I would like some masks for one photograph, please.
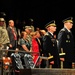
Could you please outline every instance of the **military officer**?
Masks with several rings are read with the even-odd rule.
[[[47,30],[47,32],[44,37],[43,44],[43,48],[44,56],[49,57],[51,53],[52,56],[53,54],[53,59],[54,63],[53,68],[59,68],[59,56],[57,48],[57,42],[55,38],[54,37],[54,32],[56,32],[56,27],[57,29],[55,22],[55,20],[50,21],[48,24],[47,23],[45,27]]]
[[[57,44],[59,52],[61,52],[61,48],[62,48],[64,53],[66,54],[64,58],[64,62],[63,67],[66,68],[72,68],[72,62],[73,62],[75,57],[73,56],[75,55],[74,52],[74,40],[71,30],[73,26],[73,17],[69,17],[64,20],[63,21],[64,26],[59,32],[57,37],[58,41],[58,46]]]

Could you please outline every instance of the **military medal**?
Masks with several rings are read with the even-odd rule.
[[[70,37],[71,36],[67,35],[67,38],[70,39]]]

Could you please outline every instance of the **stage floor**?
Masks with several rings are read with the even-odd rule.
[[[60,69],[56,68],[52,69],[46,68],[42,69],[41,68],[37,69],[32,69],[32,75],[75,75],[75,69],[62,69],[58,68]]]
[[[35,68],[33,69],[21,69],[19,75],[75,75],[75,69],[65,69],[55,68],[49,69],[51,68]],[[0,70],[0,75],[1,75],[1,68]]]
[[[53,69],[47,68],[33,68],[35,69],[27,70],[21,70],[21,71],[20,75],[71,75],[75,75],[75,69],[66,69],[54,68]],[[28,74],[26,74],[26,73],[27,73]]]

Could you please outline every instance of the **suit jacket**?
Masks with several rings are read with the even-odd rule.
[[[13,47],[15,46],[15,42],[13,33],[11,28],[9,27],[7,27],[7,29],[10,41],[10,45],[11,43]],[[17,37],[17,32],[15,26],[14,29]]]
[[[74,39],[71,31],[70,33],[66,28],[62,28],[59,32],[58,35],[57,40],[58,38],[58,46],[57,44],[59,52],[61,52],[61,48],[63,48],[63,52],[67,53],[66,54],[65,59],[67,61],[74,61],[75,56],[74,58],[75,53],[74,48]]]

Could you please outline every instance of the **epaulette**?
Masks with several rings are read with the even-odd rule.
[[[46,40],[46,36],[50,35],[47,33],[46,33],[43,38],[43,42],[44,41]]]
[[[61,29],[60,31],[65,31],[65,29]]]

